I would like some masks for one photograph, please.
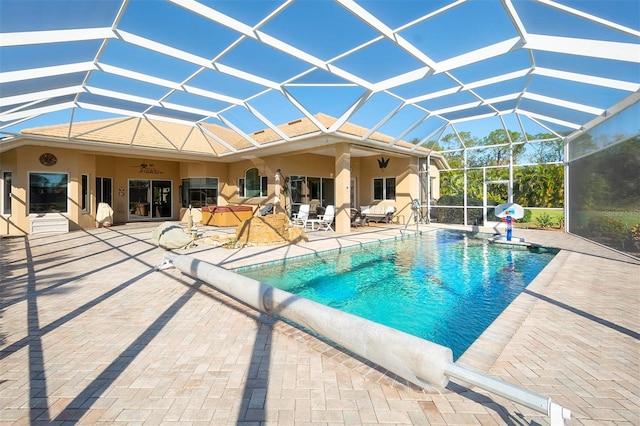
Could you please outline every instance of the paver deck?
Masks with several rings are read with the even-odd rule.
[[[394,379],[379,369],[282,322],[251,309],[210,287],[173,269],[157,271],[164,251],[152,245],[149,234],[156,224],[140,223],[62,234],[0,239],[0,424],[284,424],[317,425],[398,424],[435,425],[550,424],[546,416],[462,383],[451,382],[444,393],[428,392]],[[518,230],[518,237],[563,250],[457,362],[549,397],[574,412],[570,425],[640,425],[640,261],[561,232]],[[228,268],[399,236],[399,226],[364,227],[349,235],[309,232],[310,242],[299,246],[259,247],[234,250],[203,245],[187,250],[188,254]]]

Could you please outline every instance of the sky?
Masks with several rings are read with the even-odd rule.
[[[421,139],[457,130],[481,137],[504,124],[494,113],[502,110],[504,123],[518,132],[522,123],[529,134],[551,131],[565,134],[575,129],[562,123],[582,125],[636,90],[640,82],[640,2],[636,0],[513,1],[516,15],[528,35],[565,37],[540,44],[543,48],[514,49],[480,60],[482,49],[500,43],[518,44],[519,30],[498,0],[447,1],[383,0],[334,2],[329,0],[249,1],[130,0],[121,14],[122,2],[109,0],[0,0],[0,101],[0,132],[10,134],[24,128],[121,116],[123,111],[234,127],[248,134],[271,125],[280,125],[309,114],[323,113],[338,118],[355,107],[348,121],[404,140]],[[553,44],[577,39],[593,39],[633,48],[624,60],[553,51]],[[53,42],[52,34],[31,45],[29,31],[85,30],[72,35],[75,41]],[[42,77],[32,69],[88,63],[92,65]],[[606,79],[604,84],[586,84],[570,77],[558,78],[563,72]],[[491,84],[473,84],[522,70],[522,74]],[[453,67],[447,64],[466,55],[476,58]],[[608,84],[609,80],[629,83],[622,88]],[[526,111],[519,119],[507,111]],[[489,114],[494,116],[482,120],[468,119]],[[98,29],[98,35],[85,36],[90,29]],[[556,122],[539,119],[552,116]],[[7,33],[23,33],[8,38]]]

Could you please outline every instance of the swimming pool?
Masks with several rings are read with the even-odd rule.
[[[237,272],[300,296],[362,317],[451,348],[456,359],[466,350],[524,288],[528,285],[556,254],[550,250],[534,253],[520,247],[488,244],[488,234],[476,235],[444,230],[438,230],[413,237],[364,246],[356,250],[347,250],[254,267],[237,269]]]

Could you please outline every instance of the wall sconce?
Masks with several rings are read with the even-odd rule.
[[[385,160],[384,157],[381,157],[381,158],[377,160],[379,165],[379,168],[382,169],[386,168],[389,162],[390,158],[389,158]]]

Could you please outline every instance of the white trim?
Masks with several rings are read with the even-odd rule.
[[[38,31],[3,33],[0,39],[0,47],[6,47],[68,42],[117,38],[111,27],[104,27],[102,28],[87,28],[60,30]]]
[[[62,65],[43,67],[20,70],[16,71],[0,72],[0,83],[6,83],[25,80],[26,79],[34,79],[69,74],[92,71],[97,69],[96,65],[92,62],[81,62]]]
[[[591,39],[582,39],[556,36],[540,35],[536,35],[530,34],[527,44],[523,46],[525,49],[538,50],[606,59],[640,63],[640,50],[637,44],[607,41]]]
[[[6,217],[10,217],[12,215],[12,207],[11,202],[13,191],[12,192],[13,184],[12,185],[13,177],[13,170],[2,170],[0,174],[0,216]],[[6,179],[8,174],[10,179],[9,194],[8,192],[10,206],[8,206],[11,211],[7,212],[6,213],[7,207],[5,202],[5,198],[7,197],[6,191],[7,185]]]

